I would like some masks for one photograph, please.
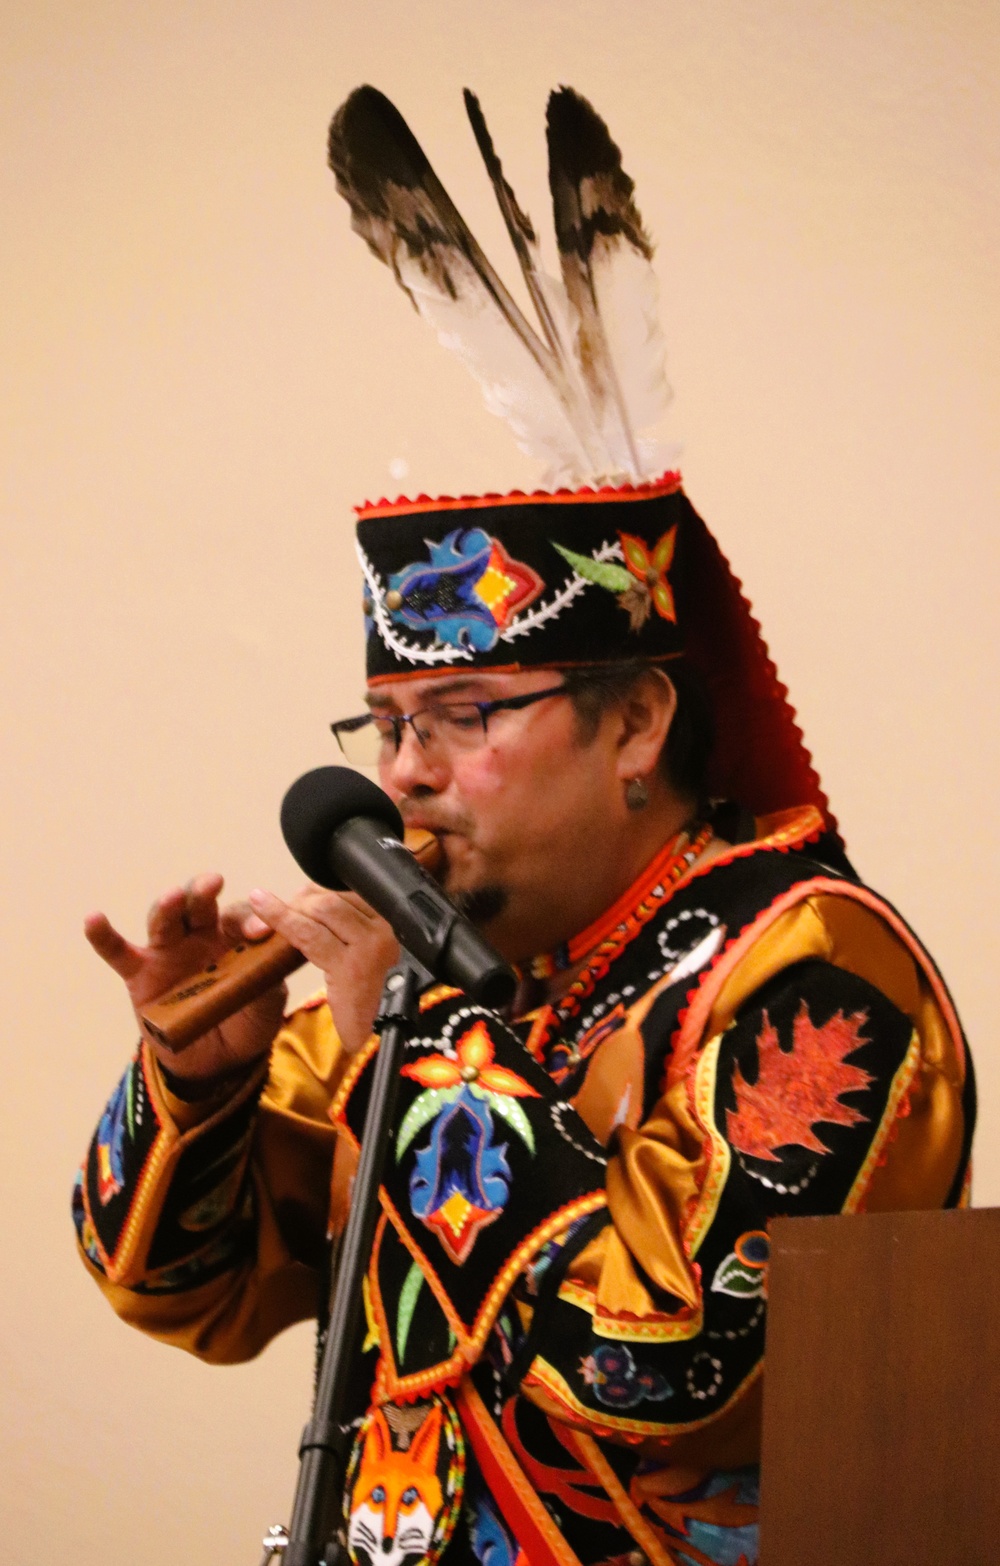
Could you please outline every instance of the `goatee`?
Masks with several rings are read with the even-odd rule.
[[[461,914],[478,928],[488,924],[498,917],[506,908],[509,896],[505,888],[496,884],[488,884],[480,887],[455,892],[452,896],[452,901]]]

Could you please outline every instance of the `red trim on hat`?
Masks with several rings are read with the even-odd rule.
[[[678,606],[686,658],[700,670],[711,695],[716,733],[708,786],[713,797],[737,799],[757,817],[805,804],[815,805],[832,831],[838,828],[792,707],[741,584],[704,522],[695,514],[686,524],[687,570],[683,610]]]
[[[433,512],[482,509],[521,504],[573,504],[615,501],[639,501],[673,493],[680,489],[682,482],[680,472],[668,472],[657,480],[635,485],[592,487],[529,492],[517,490],[508,493],[458,497],[445,496],[434,498],[422,494],[411,500],[401,496],[394,502],[384,498],[375,503],[367,502],[354,508],[359,520]]]

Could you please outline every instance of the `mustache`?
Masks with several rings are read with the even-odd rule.
[[[426,808],[421,801],[411,801],[405,797],[397,803],[405,825],[420,828],[435,834],[453,834],[468,837],[472,835],[473,822],[468,815],[443,813],[433,808]]]

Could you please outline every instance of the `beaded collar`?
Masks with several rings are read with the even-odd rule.
[[[569,943],[567,949],[579,950],[588,960],[567,991],[558,1001],[545,1003],[525,1018],[532,1025],[524,1046],[539,1063],[545,1064],[545,1051],[556,1023],[577,1014],[582,1002],[608,972],[613,961],[655,915],[670,895],[675,884],[693,867],[713,836],[712,825],[704,824],[693,837],[694,827],[684,830],[665,845],[623,896],[592,925]]]

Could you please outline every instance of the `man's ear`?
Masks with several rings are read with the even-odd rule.
[[[651,668],[638,677],[619,706],[620,722],[616,768],[617,774],[624,782],[634,778],[648,778],[657,770],[660,756],[676,712],[678,700],[676,690],[668,675],[659,669]]]

